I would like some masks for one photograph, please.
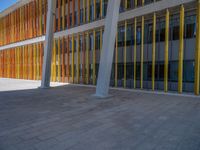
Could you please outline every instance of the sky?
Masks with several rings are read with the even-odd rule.
[[[0,0],[0,12],[1,12],[10,6],[17,2],[17,0]]]

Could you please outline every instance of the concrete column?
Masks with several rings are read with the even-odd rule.
[[[47,23],[45,41],[44,58],[43,64],[42,79],[41,84],[41,88],[49,88],[50,86],[51,67],[52,50],[53,44],[53,40],[54,30],[53,32],[54,27],[54,23],[53,23],[56,7],[56,1],[54,0],[48,0],[48,6],[47,19]]]
[[[112,67],[114,50],[115,40],[116,36],[118,19],[119,15],[120,0],[109,0],[108,2],[107,15],[105,21],[105,28],[103,38],[103,44],[101,54],[99,70],[97,83],[96,92],[95,96],[98,97],[103,98],[108,96],[110,81]]]

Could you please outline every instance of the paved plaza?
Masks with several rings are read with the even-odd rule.
[[[136,91],[128,91],[112,89],[111,92],[112,97],[105,99],[97,99],[91,96],[95,92],[95,88],[81,86],[53,83],[52,88],[43,90],[39,88],[40,81],[32,81],[8,79],[0,79],[0,150],[200,150],[200,97],[190,96],[183,96],[158,94]]]

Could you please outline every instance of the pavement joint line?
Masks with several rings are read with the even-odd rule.
[[[146,89],[140,90],[142,89],[127,89],[114,87],[110,87],[111,90],[125,91],[130,92],[135,92],[135,93],[137,92],[141,94],[154,94],[159,95],[176,96],[182,97],[195,98],[200,98],[200,95],[195,95],[192,93],[181,93],[181,94],[170,91],[169,92],[157,91],[153,91]],[[51,82],[51,87],[67,86],[68,85],[82,87],[96,88],[96,86],[94,85],[88,85],[80,84],[76,84],[65,82],[66,83],[56,82]],[[2,78],[0,79],[11,80],[20,80],[25,81],[38,82],[42,82],[39,80],[33,80],[17,79],[6,78]]]

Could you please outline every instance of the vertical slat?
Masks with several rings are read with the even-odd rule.
[[[33,61],[33,56],[34,58],[33,53],[33,45],[30,45],[30,55],[29,53],[30,57],[30,67],[29,65],[30,69],[30,79],[33,80],[33,64],[34,66]]]
[[[72,43],[72,62],[71,67],[72,69],[71,68],[72,74],[72,83],[74,83],[74,77],[75,79],[74,72],[74,34],[72,34],[72,39],[71,37]]]
[[[6,50],[7,52],[7,78],[10,78],[10,50]]]
[[[43,28],[42,25],[43,27],[42,22],[42,17],[43,19],[42,10],[42,6],[43,0],[40,0],[40,9],[39,7],[40,11],[38,12],[40,12],[39,16],[40,20],[40,37],[43,33],[43,29],[41,28]]]
[[[56,80],[56,40],[54,39],[53,53],[53,65],[54,63],[53,68],[53,82],[56,82],[57,78]]]
[[[200,0],[198,0],[197,5],[197,17],[196,21],[197,19],[196,24],[196,42],[195,57],[195,74],[194,89],[194,93],[197,95],[199,95],[199,90],[200,74]]]
[[[46,34],[46,30],[47,18],[47,0],[44,0],[44,34]],[[66,0],[64,0],[64,1],[65,1]]]
[[[33,70],[33,80],[36,80],[36,62],[37,64],[36,57],[36,44],[34,44],[33,47],[33,59],[34,57],[33,62],[34,67]]]
[[[93,85],[97,84],[96,83],[96,32],[94,28],[93,33],[93,77],[92,75],[93,79]]]
[[[18,38],[20,39],[18,39],[20,42],[21,38],[21,31],[22,29],[21,28],[22,24],[21,26],[22,22],[22,18],[21,11],[22,13],[22,8],[19,8],[19,34]]]
[[[127,59],[126,61],[127,57],[127,49],[126,45],[127,37],[127,21],[125,21],[124,30],[124,81],[123,85],[125,89],[126,87],[126,75],[127,75],[126,71],[127,65],[126,67]]]
[[[86,35],[86,84],[89,84],[89,32],[87,32]]]
[[[2,77],[2,66],[3,68],[2,63],[2,51],[0,51],[0,77]]]
[[[11,51],[10,54],[10,58],[11,56],[10,61],[10,78],[13,78],[13,48],[9,51]]]
[[[80,70],[79,72],[80,68],[80,36],[78,32],[77,37],[77,82],[79,85],[80,81]]]
[[[137,6],[137,1],[139,0],[135,0],[135,9]]]
[[[3,70],[4,64],[3,55],[3,51],[0,51],[1,55],[1,70],[0,74],[1,72],[1,77],[3,77]]]
[[[69,75],[70,77],[69,73],[70,75],[69,71],[70,61],[70,56],[69,43],[69,35],[67,38],[67,82],[69,82],[69,77],[70,79]]]
[[[155,90],[155,60],[156,46],[156,13],[154,13],[153,16],[153,34],[152,39],[153,37],[152,42],[152,90]]]
[[[140,59],[141,63],[141,74],[140,77],[141,75],[140,80],[140,88],[143,89],[143,62],[144,48],[144,16],[142,16],[142,20],[141,31],[141,61]]]
[[[16,48],[14,48],[13,53],[13,78],[16,78],[16,54],[15,51],[16,53]]]
[[[58,60],[57,58],[58,64],[58,80],[60,83],[61,79],[61,69],[60,56],[61,56],[60,49],[61,51],[60,46],[60,38],[58,38],[58,43],[57,41],[58,47],[57,45],[58,50],[57,48],[58,54],[57,56]]]
[[[40,29],[40,37],[43,33],[42,25],[43,27],[42,22],[42,17],[43,19],[42,10],[42,1],[44,0],[39,0],[39,22],[40,26],[39,24],[40,27],[39,31]]]
[[[43,68],[42,69],[43,65],[43,52],[44,46],[43,48],[43,43],[40,43],[40,80],[42,80],[42,70]]]
[[[15,74],[14,75],[17,80],[17,69],[18,65],[17,62],[18,64],[17,59],[17,47],[16,47],[14,52],[15,54],[14,53],[15,57],[14,55],[15,59],[14,63],[15,67]]]
[[[80,25],[80,8],[81,10],[80,5],[80,0],[78,0],[78,17],[77,15],[78,19],[78,25]]]
[[[23,47],[20,47],[20,60],[19,58],[20,62],[20,79],[24,78],[23,77]]]
[[[183,75],[183,61],[184,45],[184,7],[185,6],[181,5],[180,12],[180,24],[179,39],[179,56],[178,71],[178,92],[181,93],[182,93],[182,89]]]
[[[5,70],[5,75],[7,79],[8,77],[8,52],[9,51],[5,50],[5,61],[6,65]]]
[[[18,46],[17,51],[17,65],[18,63],[17,70],[17,77],[19,80],[20,76],[20,48]]]
[[[3,57],[4,59],[3,52],[4,51],[0,51],[1,53],[1,77],[3,77],[3,71],[4,69],[3,70],[4,66],[4,61]]]
[[[26,46],[27,45],[23,46],[23,79],[26,79]]]
[[[82,61],[83,59],[82,64],[82,82],[85,83],[85,56],[86,46],[85,39],[85,35],[84,31],[82,35],[83,39],[83,44],[82,57]]]
[[[127,10],[127,0],[124,0],[125,6],[125,10]]]
[[[4,58],[4,51],[2,51],[2,77],[4,77],[4,65],[5,67]]]
[[[61,0],[56,1],[58,2],[58,10],[57,8],[58,12],[58,31],[60,31],[61,23]]]
[[[62,30],[66,29],[65,28],[65,12],[66,4],[66,0],[62,0]],[[63,80],[63,82],[64,82],[64,81]]]
[[[15,51],[16,53],[16,48],[14,48],[13,51],[13,78],[16,78],[16,58]],[[1,58],[1,53],[0,56]],[[1,71],[1,70],[0,69],[0,71]]]
[[[24,37],[25,35],[24,39],[27,39],[28,38],[27,34],[28,36],[27,23],[27,17],[28,19],[27,15],[28,15],[27,9],[27,5],[23,6],[25,7],[24,12]]]
[[[93,0],[94,6],[94,20],[96,20],[96,0]]]
[[[134,18],[134,88],[136,88],[136,81],[137,67],[136,69],[137,65],[137,18]]]
[[[115,87],[119,86],[118,85],[118,27],[117,30],[116,36],[115,49]]]
[[[27,53],[28,57],[27,55],[28,62],[27,66],[28,70],[28,80],[30,80],[30,78],[31,74],[30,76],[31,68],[31,56],[30,58],[31,45],[28,45],[28,50],[27,51],[28,55]]]
[[[27,73],[28,69],[27,64],[28,59],[27,58],[27,48],[28,50],[27,45],[25,45],[24,48],[24,79],[27,79]]]
[[[36,70],[36,80],[39,80],[40,72],[40,66],[39,68],[40,62],[39,63],[40,59],[39,61],[40,56],[39,47],[39,43],[37,43],[36,46],[37,50],[36,48],[36,63],[37,61],[36,65],[37,63]]]
[[[2,77],[2,51],[0,51],[0,77]]]
[[[23,72],[22,71],[22,58],[23,60],[22,55],[22,47],[20,47],[19,50],[19,79],[22,79]]]
[[[35,15],[34,22],[35,26],[34,30],[35,34],[35,37],[37,37],[37,4],[36,0],[35,1],[35,8],[34,6],[35,12],[34,10]]]
[[[100,0],[100,17],[103,18],[103,0]]]
[[[14,78],[14,74],[13,76],[14,72],[14,62],[13,64],[14,59],[13,54],[14,48],[12,48],[11,51],[11,65],[10,74],[11,72],[10,78]]]
[[[53,82],[53,78],[54,74],[53,75],[54,69],[54,50],[52,48],[52,52],[51,65],[51,82]],[[54,42],[53,43],[54,45]],[[54,47],[54,46],[53,45],[53,47]]]
[[[67,3],[68,7],[67,20],[67,28],[70,28],[70,0],[68,0]]]
[[[5,79],[7,76],[7,70],[6,72],[7,65],[6,58],[7,58],[6,54],[6,50],[3,51],[4,59],[4,72],[3,70]]]
[[[36,3],[36,28],[37,36],[41,35],[40,34],[40,24],[39,11],[40,10],[39,7],[39,0],[37,0]],[[37,80],[37,79],[36,78],[36,80]]]
[[[35,14],[35,0],[34,0],[32,6],[33,14],[32,23],[33,21],[32,29],[33,27],[32,32],[34,38],[35,36],[35,17],[36,19]]]
[[[90,0],[87,0],[87,22],[90,22]]]
[[[168,67],[169,61],[168,63],[169,57],[168,59],[169,51],[168,53],[169,49],[169,11],[167,8],[166,13],[165,21],[166,19],[165,24],[166,24],[165,27],[166,27],[165,30],[165,57],[164,72],[164,91],[167,92],[168,90]]]
[[[86,9],[86,0],[83,0],[83,22],[86,23],[86,12],[87,14]]]
[[[56,32],[56,14],[54,14],[54,32]],[[57,0],[56,0],[56,4],[57,4]]]
[[[72,26],[75,26],[75,0],[72,0]]]
[[[62,40],[62,82],[65,82],[65,37],[63,37]]]
[[[5,65],[4,58],[4,51],[2,51],[2,77],[4,77],[4,69]]]
[[[26,48],[26,79],[29,79],[29,64],[28,66],[29,62],[29,57],[28,59],[29,53],[28,54],[29,50],[29,45],[27,45]]]

